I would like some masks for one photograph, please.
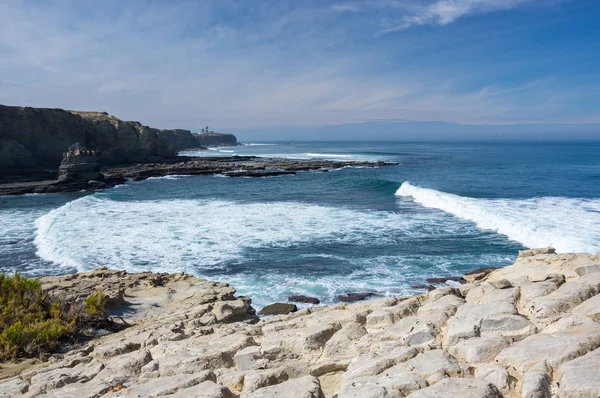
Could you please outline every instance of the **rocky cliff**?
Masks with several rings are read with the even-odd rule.
[[[551,249],[522,251],[514,265],[494,271],[482,270],[465,276],[469,284],[442,287],[414,297],[400,297],[306,308],[294,313],[255,320],[248,298],[236,297],[233,287],[180,274],[137,274],[99,269],[90,273],[42,279],[45,289],[62,297],[85,297],[101,286],[117,305],[114,310],[134,326],[115,334],[110,334],[30,369],[18,369],[18,376],[0,381],[0,397],[28,396],[69,397],[191,397],[294,398],[355,397],[422,398],[445,397],[478,398],[555,397],[600,397],[600,257],[583,254],[557,254]]]
[[[161,136],[166,139],[169,144],[177,151],[188,149],[198,148],[210,146],[234,146],[238,144],[236,136],[232,134],[210,133],[203,133],[201,134],[193,133],[189,130],[175,129],[169,130],[160,130]]]
[[[102,164],[111,164],[154,161],[174,156],[175,152],[161,135],[159,130],[134,122],[123,121],[104,112],[80,112],[57,109],[6,106],[0,105],[0,170],[15,170],[39,167],[58,168],[63,156],[68,147],[78,141],[85,147],[101,150],[103,154],[101,160]]]

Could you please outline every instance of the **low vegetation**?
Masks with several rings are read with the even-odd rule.
[[[102,318],[106,316],[106,301],[101,288],[97,292],[92,294],[86,298],[84,302],[85,306],[85,312],[87,316],[98,318]]]
[[[105,306],[105,299],[101,290],[91,295],[82,303],[65,303],[43,291],[41,284],[38,280],[23,277],[17,272],[12,276],[0,273],[0,361],[26,357],[39,356],[55,349],[60,343],[80,333],[89,324],[96,323],[106,315]]]

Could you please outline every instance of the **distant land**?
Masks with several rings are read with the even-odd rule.
[[[101,154],[99,160],[102,165],[113,165],[133,163],[158,162],[177,156],[177,152],[185,149],[224,145],[237,145],[237,138],[231,134],[220,134],[213,131],[202,134],[195,134],[188,130],[178,129],[163,130],[150,127],[135,121],[124,121],[105,112],[64,110],[55,108],[37,108],[0,105],[0,180],[7,175],[20,175],[33,176],[46,168],[57,169],[63,159],[63,154],[72,144],[79,143],[83,148],[97,150]]]
[[[500,125],[486,124],[474,125],[432,121],[428,122],[399,120],[381,120],[346,124],[297,127],[278,127],[237,129],[231,128],[227,130],[235,134],[241,142],[247,142],[252,140],[279,141],[283,140],[332,141],[468,141],[509,140],[600,140],[600,124],[522,124]]]

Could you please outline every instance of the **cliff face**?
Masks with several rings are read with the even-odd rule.
[[[160,130],[161,136],[166,139],[169,144],[177,151],[194,148],[197,148],[211,146],[234,146],[238,144],[236,136],[232,134],[208,133],[196,134],[188,130],[175,129],[171,130]]]
[[[210,132],[211,133],[194,134],[198,142],[203,146],[234,146],[238,144],[235,135],[231,134],[222,134]]]
[[[42,167],[57,168],[62,160],[62,155],[70,145],[78,141],[85,147],[101,150],[103,154],[101,160],[102,164],[113,164],[135,162],[157,161],[164,157],[174,156],[175,152],[157,130],[136,122],[126,122],[106,113],[96,112],[79,112],[56,109],[4,106],[0,104],[0,169],[21,169],[29,167]]]

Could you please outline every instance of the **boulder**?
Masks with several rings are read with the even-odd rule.
[[[318,298],[301,295],[293,295],[288,297],[288,301],[292,302],[305,303],[313,304],[315,305],[320,304],[320,300]]]
[[[274,303],[264,307],[260,310],[259,315],[275,315],[288,314],[297,311],[297,307],[295,304],[281,303]]]
[[[430,284],[441,284],[449,282],[453,282],[460,283],[462,284],[467,282],[466,281],[463,277],[453,276],[449,276],[451,277],[444,277],[428,278],[427,277],[426,282]]]
[[[376,294],[371,292],[366,292],[362,293],[358,292],[360,293],[349,293],[338,295],[335,296],[336,300],[343,302],[350,302],[361,301],[366,299],[370,297],[376,296]]]

